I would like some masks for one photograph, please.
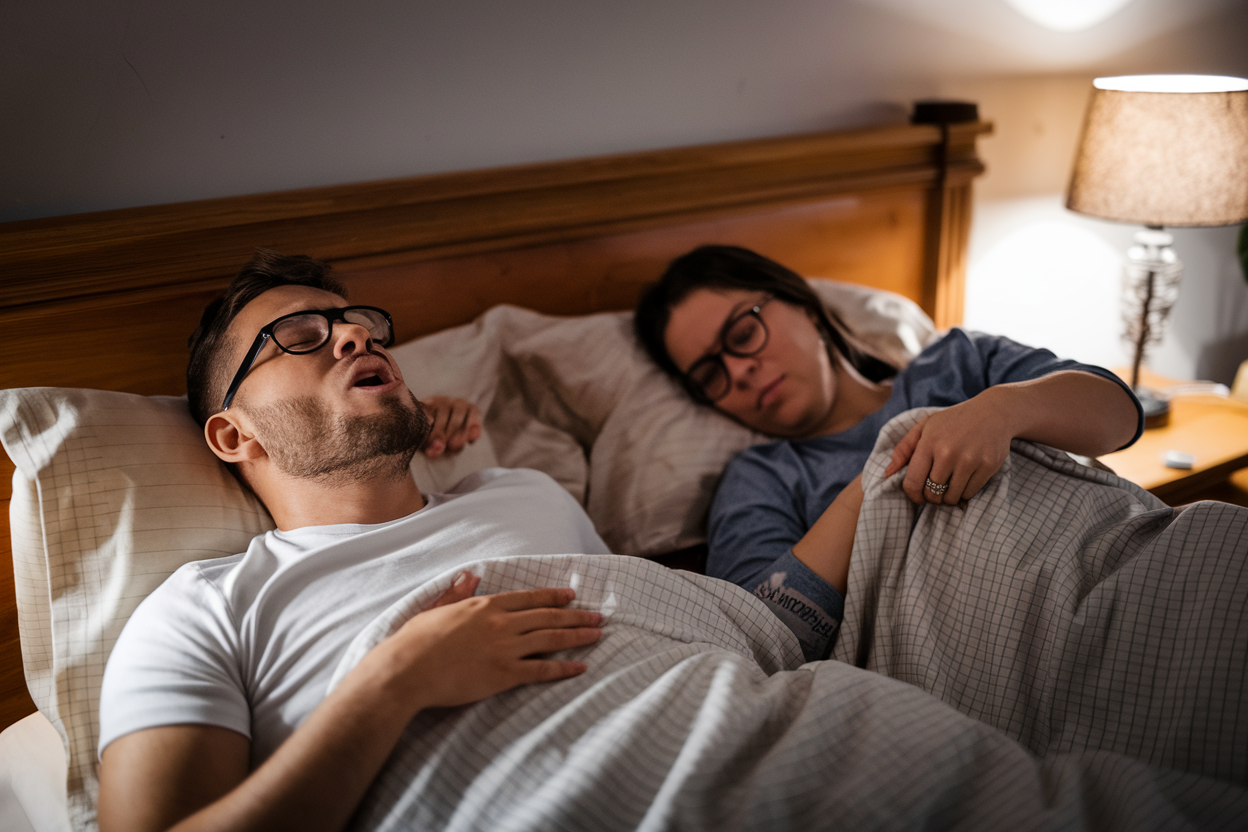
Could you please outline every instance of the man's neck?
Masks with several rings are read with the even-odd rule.
[[[424,507],[426,502],[410,473],[400,479],[387,477],[356,481],[340,482],[281,478],[257,489],[278,528],[284,531],[310,526],[346,524],[378,524],[406,517]]]

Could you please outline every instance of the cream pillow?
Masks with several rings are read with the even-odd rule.
[[[615,353],[633,365],[628,388],[615,394],[618,404],[611,410],[591,448],[591,473],[587,511],[606,542],[617,552],[653,556],[705,542],[706,520],[713,493],[725,466],[735,455],[751,445],[773,440],[734,422],[713,409],[693,403],[680,386],[652,364],[632,338],[630,314],[628,344],[618,345]],[[915,303],[897,294],[815,277],[808,282],[824,302],[837,311],[858,337],[854,340],[874,354],[898,366],[904,366],[938,335],[933,322]]]
[[[33,700],[61,735],[67,751],[69,815],[76,829],[94,828],[97,790],[98,699],[104,666],[120,631],[139,602],[183,563],[243,552],[253,536],[274,527],[268,513],[209,450],[183,398],[141,396],[107,391],[49,388],[0,390],[0,441],[16,467],[10,511],[12,544],[24,672]],[[412,470],[424,492],[444,490],[470,472],[497,464],[488,437],[463,455],[431,461],[418,454]]]
[[[550,474],[581,502],[611,550],[621,554],[652,556],[704,542],[706,513],[717,482],[728,460],[748,446],[770,440],[693,401],[654,365],[636,343],[629,311],[564,318],[498,305],[472,323],[410,342],[392,350],[407,381],[418,396],[439,393],[469,398],[480,407],[499,462],[510,467],[532,467]],[[837,309],[867,349],[901,367],[937,336],[934,325],[915,303],[892,293],[824,279],[811,279],[810,284],[825,302]]]
[[[210,453],[182,398],[136,396],[106,391],[32,388],[0,391],[0,439],[16,468],[10,514],[21,643],[26,681],[35,703],[60,734],[67,750],[69,816],[76,829],[93,828],[95,821],[98,697],[105,662],[123,625],[140,601],[184,562],[243,552],[252,536],[273,527],[267,512]]]

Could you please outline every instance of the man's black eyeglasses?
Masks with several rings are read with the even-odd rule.
[[[362,326],[368,330],[371,340],[383,347],[388,347],[393,341],[393,327],[390,315],[382,309],[369,306],[347,306],[347,307],[318,310],[306,310],[285,315],[274,320],[260,330],[226,392],[221,411],[228,410],[242,382],[249,372],[266,342],[270,339],[285,353],[300,355],[314,352],[330,341],[334,322],[339,321]]]
[[[731,389],[731,379],[723,357],[723,353],[739,357],[749,357],[757,354],[768,344],[769,332],[761,316],[761,310],[772,298],[768,296],[748,310],[731,318],[725,323],[720,336],[721,349],[714,354],[705,356],[694,363],[684,375],[686,386],[694,397],[710,405],[724,398]]]

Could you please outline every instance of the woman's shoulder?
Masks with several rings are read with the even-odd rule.
[[[751,478],[763,474],[777,475],[794,467],[799,463],[798,453],[791,441],[785,438],[747,447],[731,459],[724,471],[724,479],[731,477]]]
[[[830,468],[837,468],[836,461],[859,450],[846,434],[836,434],[801,440],[782,439],[746,448],[732,459],[726,467],[720,483],[720,490],[734,491],[739,488],[749,491],[767,490],[773,483],[792,495],[805,493],[813,481],[825,479]]]
[[[1034,354],[1052,357],[1052,353],[1021,344],[1006,337],[958,327],[954,327],[923,349],[899,375],[925,375],[933,371],[965,370],[978,373],[985,364],[1006,356],[1012,359]]]

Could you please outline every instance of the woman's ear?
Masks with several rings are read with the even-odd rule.
[[[266,453],[259,441],[244,420],[239,418],[237,412],[226,411],[211,416],[207,421],[204,428],[205,438],[211,450],[222,460],[229,463],[239,463],[260,458]]]

